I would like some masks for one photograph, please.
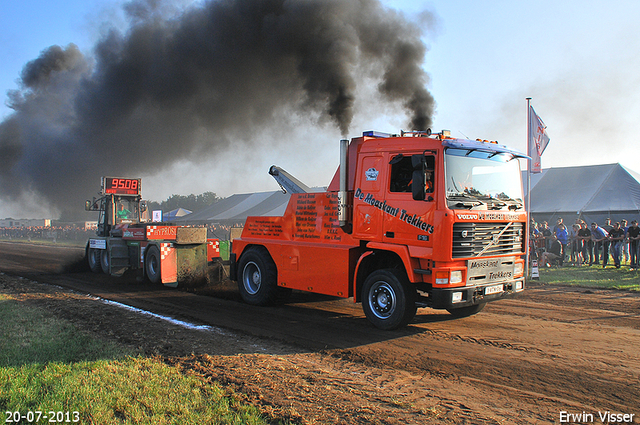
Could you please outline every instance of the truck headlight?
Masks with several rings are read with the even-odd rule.
[[[521,277],[524,273],[524,264],[522,263],[516,263],[514,267],[514,277]]]
[[[450,277],[450,282],[448,283],[454,284],[461,283],[462,281],[462,271],[458,270],[454,271],[452,271]]]

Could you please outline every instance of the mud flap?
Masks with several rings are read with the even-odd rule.
[[[208,261],[212,261],[217,258],[220,258],[220,243],[218,239],[207,239],[207,259]]]
[[[177,262],[177,252],[174,244],[170,243],[160,243],[160,257],[161,279],[162,284],[169,287],[177,287],[178,283]]]
[[[126,241],[116,239],[112,239],[108,245],[109,265],[110,275],[117,277],[122,276],[126,270],[130,268],[129,250]]]

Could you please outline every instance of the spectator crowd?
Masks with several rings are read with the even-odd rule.
[[[640,263],[638,259],[640,243],[640,228],[636,219],[627,224],[627,219],[612,224],[610,219],[606,219],[602,226],[594,222],[587,224],[584,220],[576,219],[574,225],[566,226],[562,218],[558,218],[553,228],[549,227],[548,222],[537,223],[531,219],[530,250],[533,259],[538,259],[541,266],[549,267],[551,263],[556,263],[562,267],[567,261],[576,266],[595,265],[605,267],[610,264],[618,269],[623,264],[628,264],[631,269],[636,269],[640,267]]]
[[[12,240],[35,241],[47,240],[56,243],[61,243],[65,242],[83,245],[91,237],[96,236],[96,229],[88,229],[81,225],[68,224],[70,225],[46,226],[30,226],[0,227],[0,240]],[[210,224],[206,226],[207,228],[207,237],[212,238],[217,238],[221,240],[229,240],[232,225],[214,224]]]
[[[28,241],[45,240],[50,240],[55,243],[64,241],[73,243],[77,242],[79,243],[87,241],[90,236],[95,236],[95,230],[87,230],[83,227],[72,225],[60,225],[58,226],[38,226],[0,227],[0,239],[7,240],[24,240]]]

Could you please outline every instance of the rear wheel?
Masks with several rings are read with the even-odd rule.
[[[412,320],[416,313],[416,289],[412,287],[404,273],[394,269],[385,269],[375,271],[368,276],[363,285],[362,299],[363,309],[367,319],[379,329],[388,330],[395,329],[406,325]]]
[[[147,248],[145,258],[145,273],[150,282],[155,284],[161,282],[160,253],[156,245]]]
[[[101,250],[93,248],[87,248],[87,258],[89,266],[92,272],[97,273],[102,273],[101,261],[100,263]]]
[[[486,304],[487,303],[480,303],[480,304],[459,308],[451,308],[446,310],[451,314],[456,317],[465,317],[473,315],[482,311]]]
[[[244,301],[249,304],[256,305],[265,305],[272,304],[276,299],[278,294],[277,279],[277,269],[268,251],[262,247],[250,247],[241,257],[238,270],[239,271],[238,282],[239,291]]]

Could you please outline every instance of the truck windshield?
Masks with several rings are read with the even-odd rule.
[[[138,221],[138,204],[136,198],[128,197],[122,197],[116,198],[116,223],[134,223]]]
[[[449,207],[464,208],[510,209],[515,210],[523,208],[523,196],[519,161],[510,154],[506,153],[498,153],[464,149],[448,148],[445,153],[446,194]]]

